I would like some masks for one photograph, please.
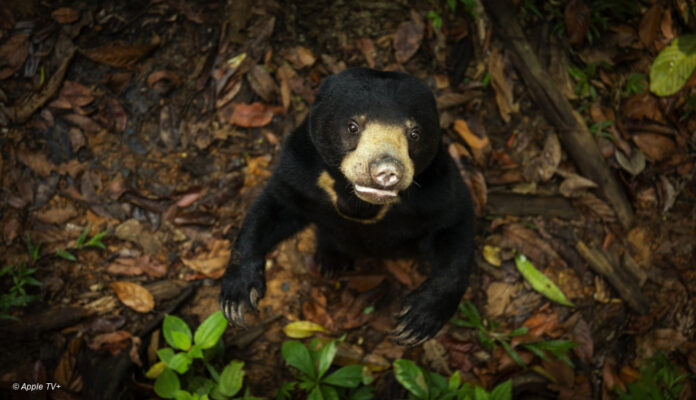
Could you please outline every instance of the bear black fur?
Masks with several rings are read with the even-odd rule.
[[[470,196],[457,168],[443,146],[434,97],[428,87],[411,76],[396,72],[384,72],[363,68],[353,68],[325,79],[320,86],[308,118],[287,138],[278,163],[266,187],[247,214],[236,242],[232,257],[222,280],[220,303],[226,317],[237,326],[244,326],[244,311],[256,307],[256,301],[265,295],[265,256],[280,242],[312,223],[317,227],[317,261],[324,273],[332,274],[351,267],[355,259],[366,257],[396,258],[406,256],[419,256],[429,267],[428,279],[407,297],[394,334],[398,342],[414,345],[434,336],[453,315],[468,284],[473,248],[473,211]],[[358,148],[370,149],[383,147],[380,141],[357,146],[365,132],[394,141],[385,157],[374,157],[366,150],[358,155],[370,160],[359,160],[346,167],[343,163]],[[402,149],[408,160],[390,149]]]

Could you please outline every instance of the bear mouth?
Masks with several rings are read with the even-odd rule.
[[[371,187],[354,184],[355,193],[360,199],[370,203],[379,204],[383,204],[392,202],[398,199],[398,191],[394,189],[379,189]]]

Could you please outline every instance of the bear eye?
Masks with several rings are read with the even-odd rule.
[[[420,129],[416,128],[414,128],[410,130],[408,134],[409,138],[410,139],[415,142],[416,140],[417,142],[420,137]]]
[[[351,121],[347,126],[347,129],[350,134],[355,134],[359,133],[360,129],[357,123]]]

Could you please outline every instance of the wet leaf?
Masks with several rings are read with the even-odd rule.
[[[402,22],[399,26],[394,37],[393,45],[394,47],[396,61],[401,64],[405,63],[407,61],[416,53],[420,46],[423,39],[424,29],[424,25],[419,16],[417,19],[413,19],[410,21]]]
[[[256,102],[251,104],[239,103],[235,103],[233,113],[230,117],[229,122],[235,125],[246,127],[261,127],[270,123],[274,115],[274,107],[261,103]]]
[[[29,35],[25,33],[20,33],[12,36],[0,46],[0,68],[0,80],[6,79],[13,75],[24,63],[29,53],[28,47],[29,43]]]
[[[653,44],[656,38],[657,31],[659,27],[662,13],[662,5],[658,2],[650,7],[642,17],[639,27],[639,35],[641,42],[646,48],[650,48]]]
[[[109,284],[109,286],[116,294],[121,302],[130,308],[138,312],[145,313],[151,311],[155,305],[153,296],[147,289],[135,283],[124,281],[117,281]]]
[[[571,307],[574,307],[574,304],[568,300],[561,290],[547,277],[533,266],[531,262],[522,254],[518,254],[515,258],[515,261],[517,268],[521,274],[531,285],[534,289],[549,299],[559,304]]]
[[[676,149],[675,143],[669,138],[665,136],[653,133],[639,133],[632,136],[632,138],[634,143],[642,150],[646,157],[652,161],[660,161],[665,159],[675,153]]]
[[[282,328],[284,332],[288,337],[299,339],[314,336],[317,332],[327,332],[325,328],[320,325],[310,321],[297,321],[288,324]]]
[[[583,0],[571,0],[566,6],[564,15],[566,28],[569,36],[569,42],[574,45],[582,45],[590,25],[591,13],[590,9]]]
[[[79,13],[73,9],[68,7],[62,7],[54,10],[51,14],[54,19],[60,24],[69,24],[75,22],[79,19]]]
[[[118,68],[126,67],[128,68],[133,67],[135,63],[155,49],[159,44],[159,38],[156,36],[150,44],[135,44],[131,45],[117,44],[108,44],[104,46],[96,48],[83,50],[82,52],[86,57],[95,62]]]
[[[665,47],[656,58],[650,68],[650,90],[658,96],[669,96],[679,91],[691,76],[696,68],[696,34],[685,34],[672,41],[669,46]]]

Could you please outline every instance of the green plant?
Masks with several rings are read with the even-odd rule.
[[[328,374],[330,368],[338,349],[337,340],[332,340],[321,347],[318,338],[314,338],[307,347],[301,342],[292,340],[284,342],[282,346],[282,355],[286,362],[296,370],[297,381],[284,384],[278,392],[276,400],[289,399],[292,392],[298,388],[309,394],[307,400],[339,399],[364,400],[373,398],[372,387],[368,386],[373,379],[367,368],[361,365],[350,365],[342,367]]]
[[[628,383],[626,392],[617,387],[615,389],[619,396],[617,400],[675,400],[680,398],[680,395],[685,386],[684,381],[690,376],[682,372],[679,367],[672,363],[663,353],[659,352],[647,360],[641,371],[640,377],[634,382]]]
[[[89,231],[89,226],[85,227],[81,234],[78,238],[75,245],[72,249],[77,250],[90,247],[96,247],[101,249],[105,249],[105,245],[100,241],[108,232],[108,230],[104,230],[98,233],[88,240],[87,239]],[[72,261],[76,261],[75,255],[71,252],[65,249],[55,251],[56,255],[67,260]]]
[[[155,379],[154,388],[155,393],[162,398],[182,400],[193,399],[223,399],[230,398],[250,400],[257,398],[250,395],[248,388],[242,396],[234,397],[242,390],[244,374],[243,367],[245,363],[238,361],[232,361],[219,373],[211,363],[213,356],[222,346],[220,339],[227,326],[227,322],[219,310],[210,316],[198,327],[193,335],[187,324],[177,316],[165,315],[162,332],[166,342],[172,347],[166,347],[158,350],[157,355],[160,361],[152,366],[145,375],[149,378]],[[192,365],[195,359],[200,359],[211,378],[202,375],[202,368],[194,369]]]
[[[426,17],[430,20],[433,27],[438,29],[442,27],[442,19],[440,15],[434,10],[431,10],[427,12]]]
[[[0,271],[0,278],[7,276],[11,277],[11,286],[8,292],[0,295],[0,320],[3,319],[19,320],[20,319],[9,314],[10,309],[16,307],[25,307],[38,297],[35,295],[29,295],[26,290],[25,286],[42,286],[41,282],[31,276],[36,272],[36,268],[27,268],[23,262],[17,269],[10,265],[3,267]],[[30,250],[33,258],[35,254]],[[38,251],[35,253],[38,255]]]
[[[499,325],[493,321],[487,320],[488,327],[485,326],[483,321],[475,306],[470,302],[459,305],[459,308],[466,318],[465,320],[459,319],[452,319],[451,322],[455,325],[474,329],[478,330],[481,343],[485,348],[494,349],[499,345],[503,347],[513,360],[522,367],[526,368],[526,364],[514,348],[510,344],[512,338],[526,334],[528,331],[527,327],[521,327],[509,332],[504,332],[498,331]],[[518,345],[545,360],[549,360],[545,352],[550,353],[570,366],[574,367],[572,361],[567,357],[566,353],[578,345],[574,342],[566,340],[543,340],[534,342],[525,343]]]
[[[592,85],[591,80],[594,79],[597,74],[597,64],[588,64],[582,69],[574,65],[568,66],[568,71],[572,77],[577,81],[575,91],[578,96],[582,98],[589,97],[593,102],[597,96],[596,88]]]
[[[478,17],[478,14],[476,10],[477,5],[475,0],[447,0],[448,5],[451,13],[455,12],[458,4],[461,4],[463,8],[465,13],[469,15],[474,19]],[[426,16],[431,22],[432,26],[438,29],[442,27],[442,18],[439,13],[435,10],[432,9],[427,12]]]
[[[655,94],[659,96],[668,96],[677,93],[685,84],[696,68],[696,34],[686,34],[680,36],[675,39],[659,53],[653,62],[650,68],[650,90]]]
[[[593,124],[588,128],[591,133],[598,136],[602,136],[610,140],[614,141],[615,137],[610,133],[605,130],[612,125],[612,121],[604,120],[606,121],[599,121]]]
[[[645,74],[641,73],[630,73],[626,79],[623,92],[624,98],[632,95],[637,94],[643,93],[647,85],[647,78]]]
[[[585,36],[590,44],[600,37],[602,33],[608,28],[610,20],[625,21],[636,15],[640,12],[640,4],[634,0],[592,0],[584,2],[590,10],[589,25]],[[549,11],[553,18],[556,22],[551,32],[561,35],[567,31],[565,23],[565,8],[566,2],[552,2]]]
[[[452,374],[448,380],[439,374],[422,369],[409,360],[401,359],[393,362],[395,378],[409,393],[409,399],[427,400],[431,399],[446,400],[512,400],[512,381],[508,380],[495,387],[491,392],[487,392],[484,388],[478,385],[474,386],[467,382],[462,383],[458,371]]]

